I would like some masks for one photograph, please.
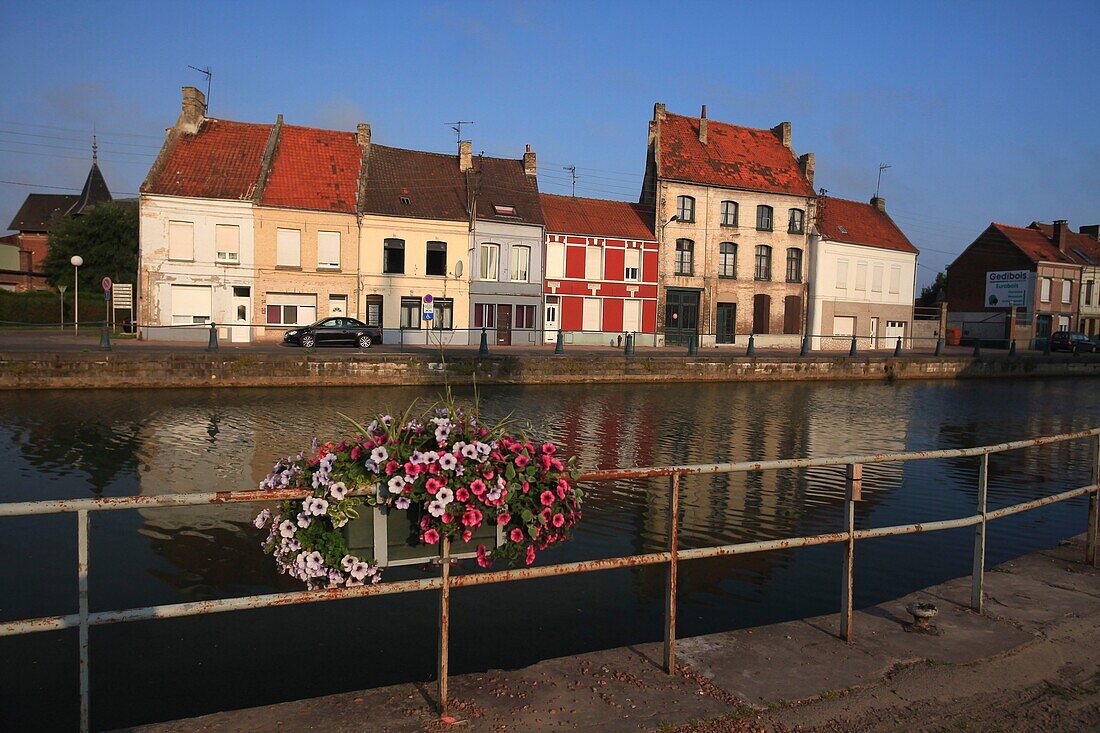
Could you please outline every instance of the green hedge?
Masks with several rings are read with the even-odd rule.
[[[61,303],[59,293],[47,291],[13,292],[0,290],[0,325],[21,324],[59,324]],[[107,303],[100,292],[86,294],[82,292],[80,296],[80,322],[105,320],[107,316]],[[71,290],[65,293],[65,323],[71,323],[73,315],[73,296]]]

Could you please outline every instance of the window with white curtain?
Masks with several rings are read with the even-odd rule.
[[[511,248],[511,280],[517,282],[527,282],[529,278],[529,272],[531,248],[528,246],[520,246],[518,245]]]
[[[301,230],[277,228],[277,266],[284,266],[301,267]]]
[[[317,267],[320,269],[340,269],[340,233],[335,231],[318,231],[318,258]]]
[[[499,268],[499,256],[500,248],[498,244],[490,243],[482,243],[480,247],[480,275],[479,279],[485,281],[494,281],[498,280]]]

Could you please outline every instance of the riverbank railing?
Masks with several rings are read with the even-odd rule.
[[[831,544],[843,544],[839,637],[848,643],[853,642],[854,545],[861,540],[974,526],[971,609],[982,613],[987,522],[1081,496],[1089,495],[1085,562],[1096,567],[1100,505],[1100,427],[1076,432],[970,448],[731,463],[721,463],[597,471],[582,474],[578,480],[585,483],[668,477],[670,487],[666,550],[660,552],[452,576],[449,539],[441,540],[438,577],[342,588],[308,590],[93,612],[89,608],[89,517],[91,512],[150,508],[247,503],[300,499],[312,495],[308,490],[285,489],[37,501],[0,504],[0,517],[75,513],[77,517],[78,612],[73,614],[0,622],[0,637],[79,628],[80,730],[90,730],[90,658],[89,629],[93,626],[382,595],[431,590],[440,591],[437,704],[441,715],[448,709],[450,589],[454,588],[660,564],[666,565],[663,666],[670,675],[676,671],[677,569],[682,561]],[[679,550],[679,488],[683,476],[746,473],[844,465],[846,473],[843,525],[839,532]],[[929,522],[855,530],[856,503],[861,500],[863,465],[970,457],[979,458],[976,511],[968,516]],[[991,454],[1087,439],[1093,460],[1090,484],[995,510],[987,510],[989,459]]]

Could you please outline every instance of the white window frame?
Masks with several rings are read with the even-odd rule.
[[[303,326],[313,324],[317,319],[317,294],[289,293],[270,293],[266,294],[264,311],[265,321],[268,325],[281,326]],[[277,306],[280,310],[280,321],[272,321],[268,319],[269,309]],[[291,323],[284,318],[286,307],[295,307],[295,321]],[[310,317],[302,317],[307,313]]]
[[[222,264],[240,264],[240,225],[215,224],[215,261]],[[223,233],[226,237],[223,242]]]
[[[324,269],[329,270],[339,270],[341,267],[341,239],[340,232],[336,231],[317,231],[317,268],[320,270]],[[325,249],[330,250],[325,258]],[[334,252],[332,250],[333,244],[335,248]],[[332,257],[333,253],[336,257]]]
[[[875,263],[872,268],[871,286],[870,288],[871,292],[881,293],[883,288],[883,284],[884,266],[880,263]]]
[[[285,267],[301,267],[301,229],[277,228],[277,239],[276,266]]]
[[[1049,303],[1051,299],[1051,292],[1052,278],[1045,277],[1041,279],[1040,288],[1040,302]]]
[[[602,331],[602,298],[584,297],[582,307],[582,331]]]
[[[839,290],[847,290],[848,261],[844,259],[838,259],[836,263],[836,280],[835,287]]]
[[[1073,281],[1069,279],[1063,279],[1061,303],[1066,304],[1070,304],[1072,300],[1072,287]]]
[[[562,242],[547,242],[546,263],[545,278],[561,278],[565,277],[566,250],[566,244]]]
[[[603,247],[588,245],[585,250],[585,280],[603,280],[604,265],[603,258],[604,256]]]
[[[347,309],[348,297],[346,294],[329,294],[329,316],[340,316],[347,317],[348,315]],[[335,308],[341,307],[339,311]],[[342,308],[340,305],[342,302]]]
[[[484,281],[497,281],[499,278],[499,271],[500,245],[495,243],[483,242],[479,248],[479,280]]]
[[[194,223],[186,221],[172,221],[168,222],[167,238],[168,242],[168,260],[194,261]]]
[[[511,281],[516,282],[528,282],[530,275],[531,247],[526,245],[513,245],[511,248],[511,258],[510,269]]]
[[[624,253],[624,281],[637,282],[641,281],[642,263],[642,251],[639,249],[631,249],[627,248]]]
[[[867,262],[857,262],[856,265],[854,289],[858,291],[866,291],[867,269]]]
[[[892,265],[890,269],[888,292],[896,295],[900,294],[901,272],[901,265]]]

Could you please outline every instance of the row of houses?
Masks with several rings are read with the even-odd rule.
[[[470,141],[459,141],[457,155],[418,151],[373,144],[368,123],[350,133],[275,123],[257,124],[208,118],[202,92],[185,86],[181,112],[141,188],[139,314],[144,339],[205,339],[195,324],[217,323],[224,337],[236,342],[279,338],[284,329],[326,317],[352,317],[383,328],[386,343],[475,343],[483,329],[497,345],[546,343],[563,330],[573,342],[605,343],[632,331],[643,344],[685,343],[694,335],[703,346],[736,343],[755,333],[759,343],[797,343],[803,334],[871,337],[871,345],[894,346],[886,339],[906,335],[911,325],[917,251],[888,215],[882,198],[863,203],[814,194],[814,154],[795,155],[789,122],[767,131],[715,121],[669,113],[657,103],[650,125],[643,187],[638,203],[541,194],[534,151],[513,159],[474,155]]]

